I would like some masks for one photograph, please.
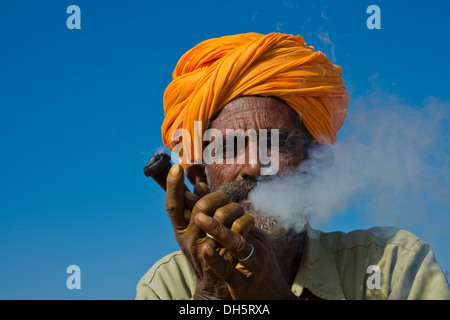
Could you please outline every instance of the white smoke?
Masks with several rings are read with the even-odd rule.
[[[286,228],[302,229],[305,221],[303,217],[308,216],[311,224],[327,224],[335,215],[345,213],[351,206],[356,207],[361,214],[371,217],[374,222],[382,224],[391,224],[405,226],[431,219],[446,225],[444,232],[448,231],[448,216],[450,205],[450,136],[450,103],[445,103],[436,99],[428,99],[423,106],[409,106],[399,101],[395,96],[379,93],[356,99],[351,104],[346,122],[342,131],[344,135],[331,149],[334,156],[334,161],[326,148],[319,148],[312,153],[310,160],[305,162],[291,174],[258,183],[249,196],[255,208],[277,219]]]
[[[329,32],[319,32],[318,37],[326,47],[330,46],[331,48],[331,61],[334,63],[336,63],[335,46],[333,42],[331,40],[329,34]]]

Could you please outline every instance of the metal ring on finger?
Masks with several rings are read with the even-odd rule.
[[[215,236],[213,236],[208,233],[206,233],[206,236],[214,240],[217,240],[213,237]]]
[[[248,244],[251,246],[251,250],[247,257],[243,259],[238,259],[239,262],[243,262],[249,259],[252,255],[254,251],[254,246],[252,244]]]

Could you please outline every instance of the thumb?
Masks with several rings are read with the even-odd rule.
[[[174,164],[171,168],[167,177],[167,183],[166,194],[165,207],[174,228],[178,229],[183,229],[187,227],[187,222],[183,219],[184,203],[184,171],[179,164]]]

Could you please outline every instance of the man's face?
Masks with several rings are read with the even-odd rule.
[[[278,151],[279,166],[278,175],[283,175],[290,169],[297,167],[306,159],[308,143],[310,138],[297,113],[286,104],[276,98],[249,96],[236,99],[225,106],[209,127],[220,130],[225,138],[227,129],[237,130],[241,129],[245,132],[251,128],[258,132],[262,129],[267,129],[267,133],[272,129],[279,129],[279,146]],[[211,164],[206,167],[208,182],[213,189],[227,193],[233,201],[241,203],[247,211],[251,211],[251,204],[247,198],[249,192],[256,184],[258,178],[266,178],[271,176],[260,177],[262,166],[258,157],[256,164],[250,164],[249,158],[250,148],[259,148],[259,140],[256,145],[246,142],[245,149],[245,164],[237,164],[237,160],[232,164]],[[268,142],[268,154],[272,151]],[[258,226],[269,230],[270,226]],[[264,221],[273,226],[273,221]],[[258,225],[259,218],[255,217]]]

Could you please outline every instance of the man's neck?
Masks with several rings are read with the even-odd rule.
[[[306,236],[306,230],[300,233],[296,233],[293,231],[288,231],[288,233],[281,238],[277,238],[273,240],[272,244],[275,250],[280,267],[287,284],[290,286],[292,285],[297,274],[301,261],[305,245]]]

